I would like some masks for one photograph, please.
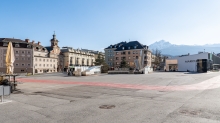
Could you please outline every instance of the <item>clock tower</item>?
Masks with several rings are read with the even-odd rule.
[[[51,47],[53,48],[54,47],[58,47],[58,40],[56,38],[55,32],[54,30],[53,38],[51,40]]]
[[[51,47],[53,55],[54,54],[58,54],[56,55],[60,54],[60,49],[58,45],[58,40],[56,39],[56,35],[54,30],[53,38],[49,41],[51,41]]]

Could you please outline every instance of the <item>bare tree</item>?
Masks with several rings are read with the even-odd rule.
[[[161,51],[157,49],[156,49],[154,50],[153,51],[153,55],[155,55],[154,62],[153,60],[154,68],[158,68],[156,67],[160,66],[160,64],[162,60]]]

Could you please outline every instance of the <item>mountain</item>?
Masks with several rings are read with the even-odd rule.
[[[172,44],[169,42],[162,40],[160,41],[158,41],[150,45],[149,46],[150,49],[153,50],[157,49],[161,51],[162,54],[167,55],[175,56],[187,54],[189,53],[190,54],[197,54],[199,52],[203,52],[205,49],[205,52],[220,53],[220,44],[214,44],[198,45],[178,45]]]

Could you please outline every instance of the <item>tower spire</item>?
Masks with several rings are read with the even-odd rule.
[[[54,30],[53,39],[56,39],[56,35]]]

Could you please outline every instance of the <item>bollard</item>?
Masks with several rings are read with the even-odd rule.
[[[0,90],[1,102],[3,102],[3,86],[0,86]]]

